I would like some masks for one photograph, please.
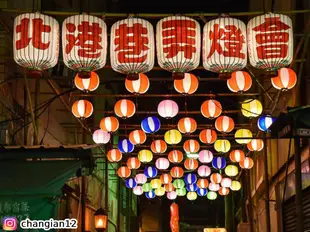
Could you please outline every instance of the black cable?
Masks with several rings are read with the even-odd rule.
[[[49,124],[50,115],[50,111],[51,105],[49,105],[48,110],[48,116],[46,125],[44,133],[42,138],[40,142],[40,145],[44,144],[43,143],[43,141],[46,135]]]
[[[283,205],[285,196],[287,181],[288,173],[289,163],[290,153],[291,147],[291,143],[292,139],[290,137],[289,146],[287,160],[286,166],[286,170],[285,179],[283,193],[282,201],[282,205]]]
[[[275,5],[275,0],[272,0],[271,11],[273,14]]]

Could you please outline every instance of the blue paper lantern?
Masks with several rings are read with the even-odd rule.
[[[197,182],[197,177],[196,175],[192,173],[189,173],[185,175],[184,180],[187,185],[193,184]]]
[[[118,144],[118,149],[123,153],[131,153],[134,149],[134,145],[128,140],[130,139],[122,139],[124,140],[120,140]]]
[[[259,130],[263,131],[264,132],[268,131],[268,130],[275,120],[275,118],[274,118],[269,115],[264,115],[260,117],[259,118],[257,122],[257,123]]]
[[[126,179],[125,186],[126,184],[126,187],[131,189],[137,186],[137,185],[136,181],[132,178],[128,178],[130,179]]]
[[[187,191],[192,192],[193,192],[197,191],[198,187],[197,184],[191,184],[186,186]]]
[[[152,116],[145,118],[141,123],[141,127],[144,132],[147,133],[154,133],[156,132],[160,129],[161,125],[160,121],[157,117],[153,116]]]
[[[209,190],[205,189],[198,188],[197,191],[196,191],[199,196],[206,196],[208,192],[208,191]]]
[[[224,157],[215,157],[212,161],[212,166],[216,169],[224,169],[226,166],[226,161]]]
[[[158,172],[156,168],[152,166],[149,166],[144,169],[144,173],[148,178],[152,178],[156,177]]]
[[[156,194],[155,196],[155,191],[153,190],[149,192],[144,193],[146,194],[145,195],[148,199],[152,199],[155,198]]]

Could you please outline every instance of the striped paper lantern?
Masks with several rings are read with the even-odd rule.
[[[148,192],[145,193],[146,198],[151,199],[155,198],[156,197],[155,192],[153,189],[152,191]]]
[[[259,100],[253,99],[246,99],[241,105],[241,111],[244,116],[247,117],[251,118],[260,116],[263,110],[263,108],[262,104]]]
[[[151,116],[146,118],[141,122],[141,126],[142,130],[146,133],[150,133],[151,134],[156,132],[160,129],[161,125],[160,121],[157,117],[153,116]]]
[[[145,184],[147,181],[147,176],[145,174],[141,173],[140,173],[135,176],[135,180],[137,184]]]
[[[215,122],[215,126],[216,130],[223,133],[227,133],[231,132],[234,128],[235,127],[235,123],[234,123],[233,119],[227,116],[221,116],[217,118]]]
[[[187,192],[185,188],[180,188],[182,189],[176,189],[176,192],[178,196],[185,196]]]
[[[197,172],[200,177],[206,177],[210,176],[211,172],[210,166],[209,168],[207,165],[201,165],[198,169],[198,170]]]
[[[146,149],[142,149],[144,150],[140,150],[138,154],[138,159],[143,163],[148,163],[152,161],[153,157],[153,155],[151,151]]]
[[[130,157],[129,159],[128,157],[127,163],[127,167],[130,169],[136,169],[140,168],[141,164],[140,160],[136,157]]]
[[[194,93],[197,91],[199,84],[198,78],[194,75],[189,73],[185,73],[184,76],[184,78],[180,80],[174,80],[174,88],[178,93],[185,94],[189,94],[189,95]]]
[[[212,162],[212,164],[213,168],[218,169],[224,169],[226,166],[226,161],[225,157],[215,157]]]
[[[259,130],[260,130],[264,132],[268,132],[268,130],[273,123],[276,119],[268,115],[264,115],[259,117],[257,123]]]
[[[157,154],[161,154],[166,152],[167,148],[167,143],[166,145],[165,141],[161,140],[154,140],[151,144],[151,149],[153,153]]]
[[[105,131],[106,132],[114,132],[118,130],[119,126],[119,122],[117,118],[112,116],[110,117],[106,117],[102,118],[100,122],[100,126],[101,130]]]
[[[164,118],[169,119],[173,118],[174,117],[178,114],[179,108],[176,102],[172,100],[162,100],[158,105],[157,110],[159,115]]]
[[[168,184],[172,182],[172,176],[170,174],[166,173],[164,175],[163,173],[160,177],[160,181],[161,179],[162,184]]]
[[[160,157],[162,158],[158,158],[155,163],[156,168],[159,170],[165,170],[169,168],[170,164],[169,160],[166,158]]]
[[[118,149],[112,149],[108,151],[107,156],[108,160],[111,162],[119,162],[122,158],[122,154],[120,150]]]
[[[223,196],[225,196],[229,194],[230,190],[229,188],[221,187],[218,191],[219,194]]]
[[[100,82],[100,79],[96,72],[91,72],[89,78],[80,78],[78,73],[76,75],[74,79],[74,83],[76,87],[77,88],[82,91],[87,92],[95,91],[99,86]]]
[[[196,170],[198,167],[198,162],[197,160],[192,158],[187,158],[189,159],[186,159],[184,163],[184,167],[188,170]]]
[[[83,119],[88,118],[92,115],[93,111],[93,106],[91,102],[86,100],[79,100],[75,102],[74,102],[72,106],[72,111],[73,115],[77,118],[79,118]]]
[[[222,177],[222,175],[218,173],[213,173],[210,177],[210,181],[215,184],[217,184],[221,183]],[[214,190],[212,191],[216,191],[218,190]],[[209,187],[210,189],[210,186]]]
[[[213,158],[213,153],[211,151],[207,150],[201,150],[199,153],[198,160],[202,163],[208,163],[212,162]]]
[[[203,188],[198,188],[200,189],[196,189],[198,190],[196,191],[198,195],[202,197],[207,195],[208,191],[207,189]]]
[[[152,189],[156,189],[161,187],[162,183],[160,179],[152,179],[150,183],[152,188]]]
[[[185,187],[185,182],[181,179],[175,179],[173,182],[173,184],[176,189],[180,189]]]
[[[139,75],[138,73],[138,79],[136,80],[130,80],[127,78],[126,77],[125,84],[125,88],[126,88],[128,92],[135,94],[143,94],[147,92],[150,86],[149,78],[144,74],[140,73]]]
[[[278,70],[278,76],[271,79],[271,82],[274,88],[275,88],[282,91],[286,91],[293,88],[296,85],[297,81],[297,76],[293,69],[287,68],[282,68]]]
[[[147,177],[148,178],[152,178],[156,177],[158,172],[156,168],[152,166],[147,166],[149,167],[145,167],[144,172],[144,173]]]
[[[197,153],[199,151],[200,147],[200,146],[198,141],[193,139],[188,139],[190,140],[186,140],[183,145],[183,148],[185,152],[190,153]]]
[[[189,134],[195,132],[197,128],[197,123],[195,119],[189,117],[185,117],[181,119],[180,119],[177,125],[179,131],[184,134]]]
[[[189,173],[184,176],[184,180],[187,185],[196,183],[197,181],[198,180],[196,175],[192,173]]]
[[[264,148],[264,144],[263,140],[259,139],[253,139],[252,141],[247,144],[247,148],[251,151],[260,151]]]
[[[170,172],[171,176],[174,178],[181,178],[184,174],[184,170],[180,167],[173,167]]]
[[[207,118],[212,119],[216,118],[220,116],[222,112],[222,106],[220,102],[216,100],[212,99],[211,99],[203,102],[201,106],[201,112],[203,116]]]
[[[208,179],[198,179],[197,184],[197,185],[200,189],[204,189],[208,188],[209,183]]]
[[[193,183],[194,184],[187,184],[186,187],[187,191],[192,192],[197,191],[198,187],[197,184]]]
[[[106,144],[110,141],[111,137],[111,135],[107,132],[104,131],[100,129],[99,129],[95,131],[94,132],[92,136],[93,140],[96,144]]]
[[[244,169],[250,169],[254,166],[254,162],[252,158],[248,157],[244,157],[246,158],[244,160],[239,162],[240,167]]]
[[[125,183],[126,187],[131,189],[137,186],[137,184],[135,180],[136,179],[130,178],[128,179],[126,179]]]
[[[252,79],[248,72],[242,71],[236,71],[232,73],[231,78],[227,80],[227,85],[230,91],[237,93],[242,93],[247,91],[251,88],[252,84]]]
[[[134,149],[134,145],[128,140],[130,139],[122,139],[124,140],[120,140],[118,144],[118,149],[123,153],[131,153]]]
[[[169,161],[172,163],[180,163],[183,159],[183,153],[181,151],[177,150],[173,150],[169,152],[168,157]]]
[[[217,139],[217,134],[215,130],[209,129],[205,129],[201,131],[199,135],[199,139],[202,143],[209,144],[213,144]]]
[[[244,160],[245,156],[245,153],[241,150],[233,150],[232,152],[231,150],[229,157],[232,162],[241,162],[239,161]]]
[[[224,153],[228,152],[230,150],[231,146],[230,142],[227,140],[217,140],[214,144],[214,148],[217,152]]]
[[[165,132],[164,139],[169,145],[175,145],[181,142],[182,138],[182,136],[180,132],[177,130],[173,129],[171,130],[167,130],[169,131]]]
[[[164,185],[165,191],[167,192],[171,192],[175,190],[175,188],[171,182],[169,183]]]
[[[131,175],[131,171],[127,166],[123,166],[119,168],[117,172],[119,177],[122,178],[127,178]]]
[[[235,136],[235,141],[239,144],[248,144],[252,139],[253,135],[251,131],[247,129],[238,129],[235,133],[234,138]]]
[[[132,131],[129,135],[129,138],[130,142],[134,145],[139,145],[143,144],[146,140],[146,135],[143,130],[136,130]]]
[[[135,105],[131,100],[123,99],[118,101],[117,101],[114,107],[114,111],[117,116],[124,119],[132,117],[135,113],[136,109]]]

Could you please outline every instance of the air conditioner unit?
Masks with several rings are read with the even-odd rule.
[[[237,232],[250,232],[250,223],[240,223],[239,225],[238,223]]]

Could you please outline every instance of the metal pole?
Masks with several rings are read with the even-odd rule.
[[[85,232],[86,230],[86,225],[85,221],[86,217],[86,176],[82,176],[81,191],[82,192],[81,195],[81,232]]]
[[[34,107],[36,110],[39,104],[40,87],[40,78],[37,78],[35,81],[35,94],[34,103]],[[37,109],[35,112],[35,122],[37,130],[38,130],[39,126],[39,120],[38,115],[39,113]],[[37,141],[35,137],[34,136],[35,145],[39,145],[39,138],[37,138]],[[38,137],[38,134],[37,135]]]
[[[109,175],[108,164],[108,160],[106,156],[105,163],[105,206],[108,218],[109,219],[109,211],[110,211],[108,203],[109,201],[109,196],[108,198],[109,192]],[[106,231],[108,231],[109,220],[108,221],[106,227]]]
[[[268,167],[268,158],[267,143],[266,134],[264,134],[264,153],[263,151],[264,159],[264,170],[265,188],[265,201],[266,219],[266,232],[270,232],[271,231],[270,214],[269,194],[270,192],[269,180]]]
[[[24,88],[24,125],[25,125],[23,130],[24,136],[23,135],[24,139],[24,145],[27,145],[28,128],[27,123],[28,119],[27,112],[27,91],[25,85]]]
[[[246,174],[246,184],[245,182],[246,186],[248,199],[248,220],[250,224],[250,232],[254,232],[253,221],[253,215],[252,202],[251,189],[250,185],[251,181],[249,173],[250,170],[245,170]]]

